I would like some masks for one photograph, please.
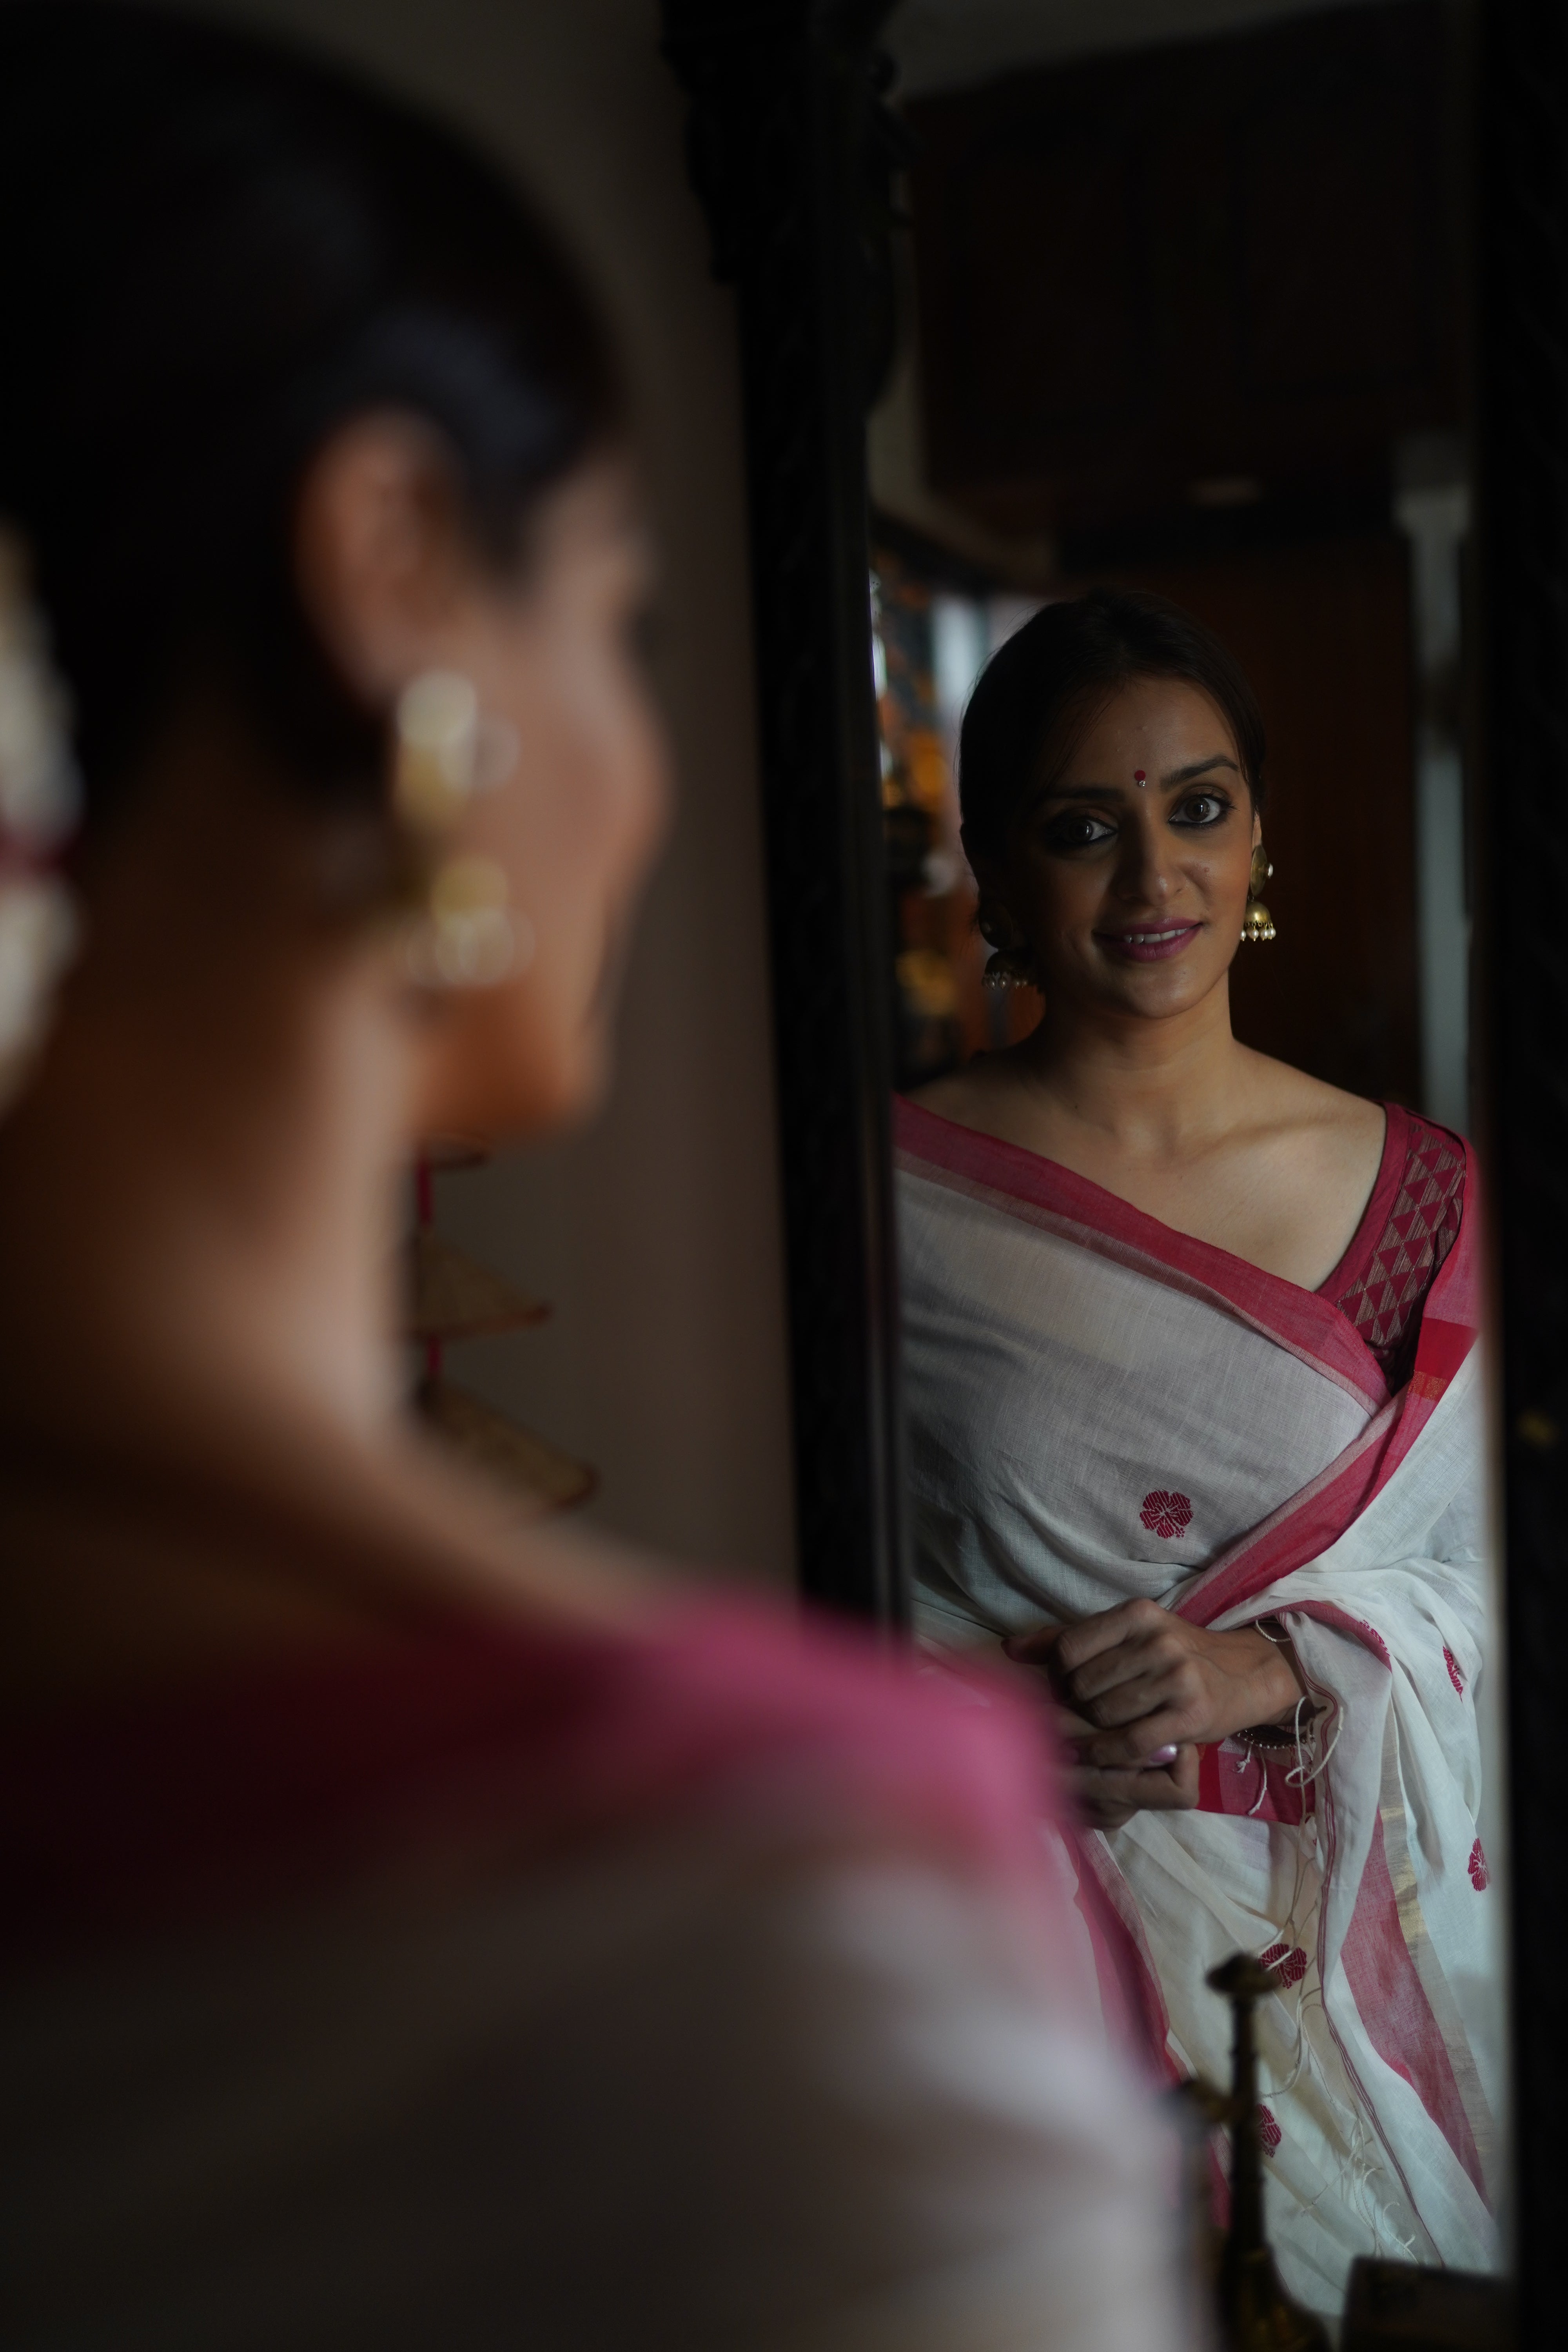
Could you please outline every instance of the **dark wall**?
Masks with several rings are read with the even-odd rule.
[[[1460,415],[1440,9],[1429,0],[1334,12],[1258,32],[1089,60],[910,106],[918,152],[911,180],[931,483],[1002,529],[1080,533],[1236,503],[1270,502],[1341,527],[1386,504],[1390,447],[1400,436],[1454,427]]]

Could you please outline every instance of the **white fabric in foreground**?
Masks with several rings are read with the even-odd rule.
[[[0,2015],[0,2084],[9,2144],[27,2163],[6,2194],[7,2344],[27,2352],[1176,2352],[1185,2338],[1170,2256],[1163,2128],[1124,2073],[1098,2047],[1083,1988],[1048,1976],[1028,1906],[897,1853],[846,1856],[835,1830],[794,1822],[768,1833],[716,1824],[646,1836],[576,1868],[359,1900],[245,1933],[206,1934],[137,1958],[8,1984]]]

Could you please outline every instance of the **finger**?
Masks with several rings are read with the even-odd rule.
[[[1171,1767],[1136,1770],[1113,1770],[1079,1768],[1068,1775],[1069,1790],[1081,1805],[1099,1803],[1125,1805],[1137,1810],[1191,1810],[1198,1799],[1197,1750],[1191,1746],[1178,1749],[1176,1761]]]
[[[1113,1828],[1139,1810],[1168,1811],[1193,1810],[1198,1803],[1200,1750],[1190,1743],[1178,1747],[1170,1767],[1131,1771],[1097,1769],[1087,1766],[1070,1770],[1067,1777],[1069,1790],[1081,1813],[1097,1826]]]
[[[1091,1829],[1110,1831],[1119,1828],[1131,1819],[1139,1807],[1133,1802],[1119,1802],[1095,1796],[1079,1794],[1074,1800],[1074,1808],[1077,1817],[1082,1825]]]
[[[1068,1708],[1058,1706],[1053,1709],[1053,1719],[1059,1737],[1070,1744],[1100,1737],[1100,1728],[1087,1718]]]
[[[1188,1801],[1174,1786],[1166,1772],[1135,1774],[1087,1774],[1070,1789],[1070,1799],[1079,1818],[1089,1826],[1107,1830],[1118,1828],[1143,1809],[1160,1811],[1190,1809]]]
[[[1011,1659],[1023,1664],[1040,1664],[1049,1657],[1054,1647],[1059,1643],[1064,1629],[1058,1626],[1044,1625],[1004,1637],[1002,1643],[1004,1654]]]
[[[1158,1773],[1144,1774],[1137,1771],[1110,1771],[1081,1767],[1069,1769],[1066,1779],[1069,1791],[1080,1803],[1100,1802],[1136,1807],[1143,1801],[1145,1784],[1163,1777]]]
[[[1169,1613],[1154,1602],[1138,1599],[1098,1613],[1062,1632],[1055,1660],[1062,1674],[1070,1674],[1094,1657],[1137,1634],[1171,1623]]]
[[[1141,1673],[1172,1672],[1194,1664],[1194,1645],[1190,1630],[1173,1621],[1166,1612],[1154,1608],[1152,1619],[1128,1626],[1121,1642],[1100,1653],[1079,1668],[1069,1668],[1058,1658],[1058,1670],[1065,1686],[1080,1704]]]
[[[1142,1792],[1138,1801],[1142,1809],[1154,1811],[1179,1811],[1194,1809],[1199,1801],[1195,1760],[1191,1772],[1184,1774],[1179,1763],[1169,1769],[1149,1770],[1137,1776]],[[1186,1752],[1195,1759],[1197,1751],[1190,1748]]]
[[[1179,1747],[1191,1743],[1191,1727],[1184,1711],[1163,1707],[1122,1729],[1102,1732],[1079,1745],[1080,1760],[1106,1771],[1141,1769],[1159,1748],[1173,1744]]]
[[[1110,1832],[1123,1826],[1137,1809],[1130,1805],[1115,1805],[1092,1799],[1084,1798],[1074,1801],[1073,1814],[1079,1825],[1086,1829]]]
[[[1179,1676],[1167,1670],[1142,1674],[1089,1698],[1072,1689],[1068,1694],[1074,1713],[1103,1731],[1112,1731],[1131,1725],[1156,1712],[1179,1712],[1190,1696],[1182,1686]]]
[[[1107,1692],[1116,1688],[1131,1677],[1147,1671],[1150,1662],[1145,1643],[1141,1641],[1124,1641],[1100,1654],[1081,1667],[1068,1672],[1058,1657],[1055,1664],[1055,1678],[1063,1696],[1080,1707],[1087,1707]]]
[[[1093,1698],[1083,1698],[1068,1688],[1058,1692],[1059,1700],[1110,1733],[1156,1714],[1165,1714],[1179,1723],[1169,1736],[1188,1740],[1211,1737],[1214,1706],[1201,1665],[1184,1653],[1165,1663],[1150,1664],[1147,1672]]]

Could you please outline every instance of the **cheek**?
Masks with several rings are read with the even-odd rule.
[[[1030,859],[1024,878],[1024,905],[1020,909],[1031,929],[1037,929],[1043,937],[1058,934],[1066,937],[1091,926],[1102,904],[1111,876],[1110,862]]]
[[[508,848],[515,901],[533,924],[537,948],[531,983],[568,1023],[579,1018],[599,991],[607,955],[626,923],[668,820],[668,793],[662,732],[640,688],[613,675],[574,680],[558,671],[550,707],[531,733],[528,774],[520,795],[519,824]]]
[[[1205,886],[1213,897],[1229,902],[1232,898],[1243,903],[1249,895],[1249,874],[1251,851],[1249,844],[1238,855],[1233,847],[1214,854],[1204,860]]]
[[[639,887],[668,820],[668,793],[663,738],[641,698],[617,687],[587,707],[576,702],[566,711],[563,729],[563,767],[571,779],[561,811],[560,856],[567,897],[598,902],[613,920]]]
[[[632,886],[640,881],[668,832],[673,809],[669,751],[661,720],[639,677],[624,685],[613,704],[605,704],[606,729],[601,764],[606,782],[606,824],[615,835],[620,861]]]

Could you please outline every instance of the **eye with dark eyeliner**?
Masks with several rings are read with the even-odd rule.
[[[1064,854],[1091,850],[1115,837],[1117,828],[1101,814],[1091,810],[1079,808],[1054,814],[1043,831],[1046,844],[1053,851]]]
[[[1233,810],[1235,803],[1229,795],[1222,790],[1206,787],[1184,796],[1170,814],[1170,823],[1192,829],[1205,829],[1220,824]]]

